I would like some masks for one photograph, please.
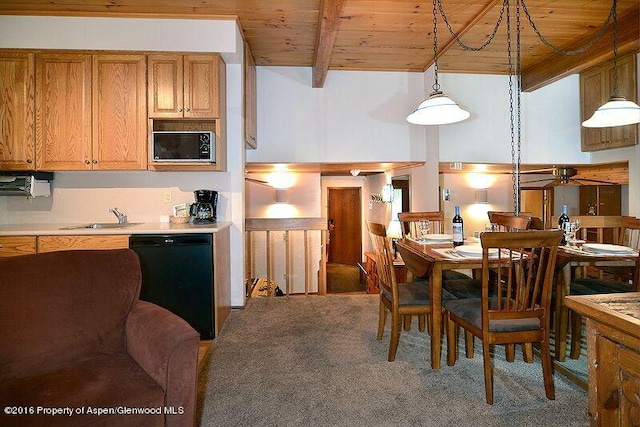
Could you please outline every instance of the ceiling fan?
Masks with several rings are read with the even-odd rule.
[[[542,169],[526,171],[521,172],[521,174],[534,173],[540,173],[549,172],[553,174],[554,178],[547,178],[529,181],[523,181],[521,185],[525,185],[539,182],[550,181],[542,186],[545,188],[567,185],[592,185],[596,184],[601,185],[616,185],[617,183],[613,182],[603,181],[584,178],[573,178],[578,174],[578,170],[576,168],[568,167],[555,167],[547,169]]]

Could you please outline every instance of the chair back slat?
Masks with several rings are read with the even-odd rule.
[[[402,212],[398,214],[398,218],[402,224],[403,234],[410,237],[415,238],[421,237],[421,235],[418,227],[420,221],[426,220],[430,221],[430,227],[429,234],[439,234],[444,232],[444,212],[440,211],[435,211],[431,212]]]
[[[640,248],[640,218],[638,218],[627,216],[623,216],[621,219],[621,225],[620,236],[617,244],[623,245],[639,250]]]
[[[528,229],[531,220],[531,216],[516,216],[512,214],[511,215],[495,212],[493,212],[490,216],[491,223],[497,224],[499,228],[499,231],[522,231]]]
[[[376,260],[376,266],[380,285],[387,289],[392,295],[394,301],[397,301],[398,292],[397,287],[397,281],[393,265],[394,259],[394,253],[386,234],[386,228],[383,224],[368,222],[368,228]]]
[[[541,324],[549,321],[549,308],[557,253],[562,236],[561,230],[543,231],[497,232],[483,233],[480,238],[483,249],[482,297],[483,301],[483,328],[485,321],[487,329],[490,320],[512,318],[515,314],[516,318],[539,317]],[[489,298],[490,278],[488,270],[497,271],[496,293],[495,298]],[[490,249],[498,249],[498,254],[490,257]]]

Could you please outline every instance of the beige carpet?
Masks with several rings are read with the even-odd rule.
[[[587,426],[587,393],[559,374],[555,374],[556,400],[550,401],[545,398],[540,363],[525,364],[518,350],[515,363],[506,363],[502,347],[496,347],[495,366],[495,405],[485,404],[482,359],[478,352],[473,359],[461,358],[453,368],[446,365],[446,350],[442,355],[442,369],[435,371],[430,368],[428,335],[417,331],[417,322],[413,322],[413,330],[401,334],[396,362],[387,362],[389,337],[388,327],[382,341],[375,340],[377,320],[378,295],[331,295],[250,299],[245,310],[234,310],[218,338],[213,340],[199,377],[198,422],[203,426],[522,426]]]

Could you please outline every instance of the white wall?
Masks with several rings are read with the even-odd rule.
[[[231,305],[244,305],[244,185],[243,98],[242,93],[243,75],[240,61],[243,56],[241,35],[234,20],[114,18],[0,16],[0,48],[37,48],[119,50],[128,51],[141,50],[221,52],[227,64],[227,162],[229,172],[206,173],[114,172],[63,172],[55,174],[52,197],[36,199],[29,205],[21,198],[0,197],[0,223],[100,221],[112,219],[107,208],[117,206],[128,215],[131,221],[157,221],[160,215],[169,213],[169,205],[161,201],[165,190],[172,191],[172,204],[193,199],[192,191],[201,188],[218,190],[220,199],[218,210],[219,219],[233,222],[231,233]]]
[[[368,161],[403,161],[424,158],[424,129],[407,125],[406,116],[415,106],[416,95],[424,93],[421,73],[330,71],[323,88],[311,88],[311,68],[287,67],[257,67],[258,127],[258,148],[247,153],[247,162],[345,162]]]

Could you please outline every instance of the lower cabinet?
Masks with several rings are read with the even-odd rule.
[[[129,235],[52,235],[50,236],[38,236],[37,243],[38,253],[66,250],[93,250],[114,249],[129,248]]]
[[[30,254],[36,253],[36,236],[0,236],[0,257],[7,257]]]
[[[366,292],[370,294],[375,294],[380,292],[379,282],[375,254],[371,252],[365,252],[365,261],[366,283]],[[394,262],[394,267],[397,283],[405,283],[407,279],[406,266],[402,261]]]

